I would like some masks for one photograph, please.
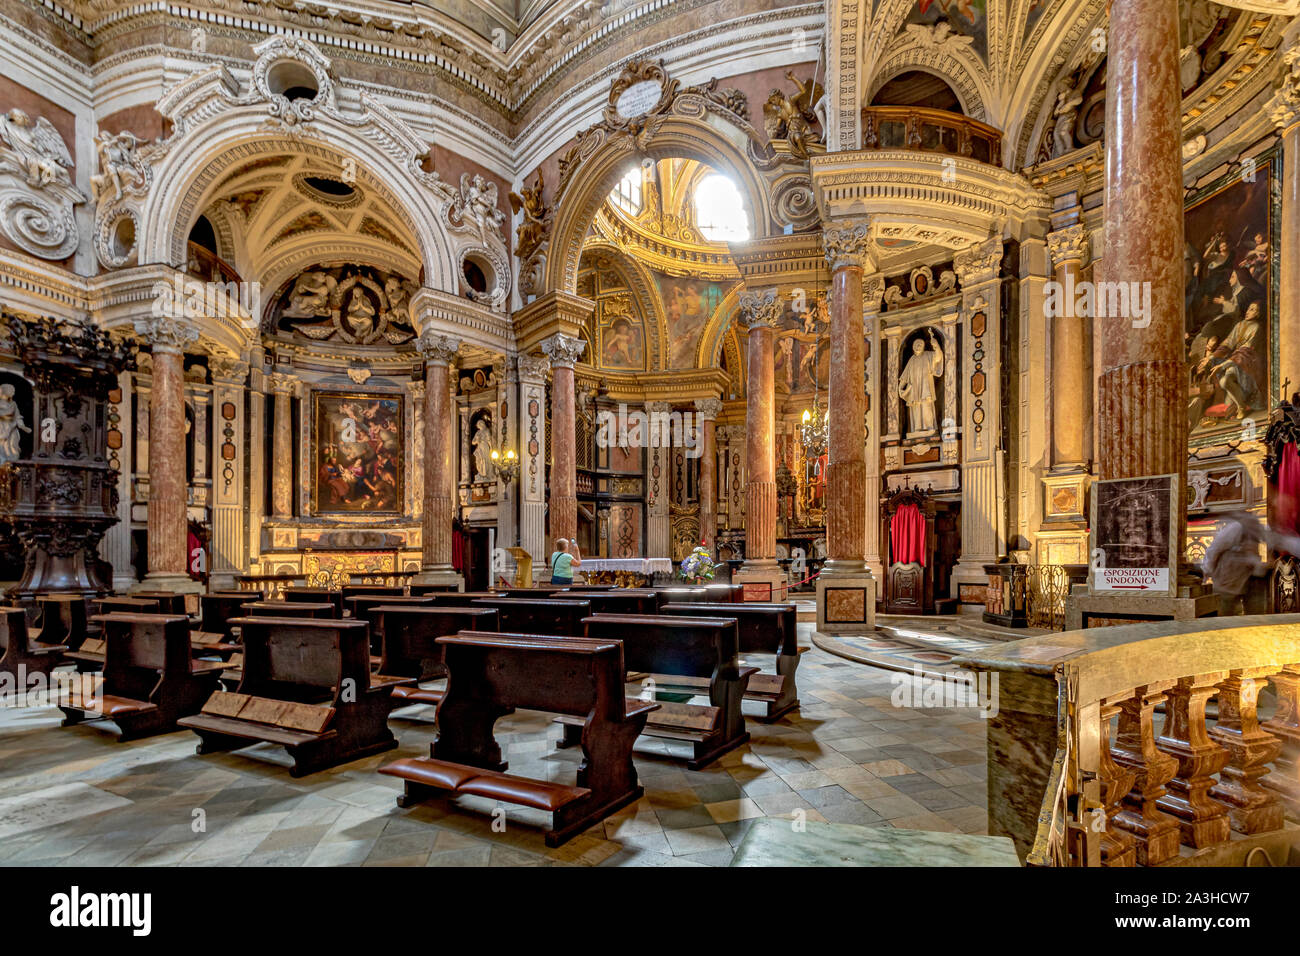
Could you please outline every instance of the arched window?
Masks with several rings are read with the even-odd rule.
[[[732,180],[720,174],[711,174],[700,181],[695,191],[696,225],[705,238],[711,241],[742,241],[749,238],[749,224],[740,192]]]
[[[641,168],[637,167],[628,172],[619,182],[611,192],[610,199],[613,203],[627,213],[633,216],[639,215],[643,207],[642,174]]]

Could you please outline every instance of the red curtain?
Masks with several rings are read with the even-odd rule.
[[[1277,474],[1277,502],[1274,512],[1274,530],[1288,534],[1300,533],[1300,487],[1300,455],[1294,442],[1283,446]]]
[[[898,564],[919,563],[924,566],[926,562],[925,545],[926,533],[925,520],[918,506],[914,503],[905,503],[899,507],[891,520],[890,530],[892,561]]]

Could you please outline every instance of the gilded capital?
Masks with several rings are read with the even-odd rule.
[[[872,246],[869,220],[861,219],[825,227],[823,235],[823,245],[827,261],[832,271],[847,267],[855,267],[864,268],[875,263],[871,254]]]
[[[266,376],[268,384],[274,393],[290,395],[294,393],[298,386],[299,380],[294,374],[286,372],[273,372]]]
[[[1090,251],[1090,242],[1088,233],[1083,224],[1079,223],[1048,234],[1047,243],[1053,266],[1056,267],[1073,260],[1082,266],[1088,260]]]
[[[560,367],[572,368],[582,356],[586,344],[582,339],[564,335],[563,333],[556,333],[541,343],[542,352],[550,359],[553,368]]]
[[[774,328],[781,317],[782,310],[775,288],[742,293],[740,297],[740,322],[749,330],[760,328]]]
[[[426,362],[436,365],[449,365],[458,352],[461,344],[461,340],[429,328],[420,335],[419,339],[415,342],[417,351],[425,357]]]

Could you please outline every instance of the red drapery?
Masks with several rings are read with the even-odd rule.
[[[892,561],[897,564],[920,563],[923,567],[926,563],[925,546],[925,520],[918,505],[914,503],[905,503],[899,507],[891,520],[890,530]]]
[[[1288,443],[1283,446],[1277,474],[1277,502],[1274,512],[1274,530],[1288,534],[1297,534],[1300,530],[1297,526],[1300,522],[1300,456],[1294,443]]]

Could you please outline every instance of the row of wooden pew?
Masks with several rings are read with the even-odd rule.
[[[99,650],[72,649],[74,627],[63,628],[53,607],[42,608],[36,642],[27,638],[24,612],[8,608],[2,616],[5,669],[16,646],[23,661],[38,655],[45,664],[64,655],[79,667],[102,666],[102,680],[92,694],[59,699],[69,724],[97,716],[117,722],[122,740],[187,727],[200,737],[199,754],[234,750],[259,740],[284,746],[293,760],[291,775],[300,776],[396,747],[387,723],[390,710],[418,703],[436,706],[437,735],[428,757],[399,760],[380,769],[405,781],[403,807],[440,793],[476,794],[547,810],[554,814],[546,843],[555,846],[642,795],[632,763],[632,743],[643,733],[692,743],[688,766],[697,770],[747,742],[742,699],[762,703],[761,721],[776,720],[798,706],[796,612],[792,604],[732,604],[703,589],[552,590],[544,597],[519,598],[518,592],[352,593],[290,588],[281,602],[260,601],[257,594],[206,595],[197,623],[157,598],[105,599],[91,621],[101,626]],[[509,775],[492,731],[495,721],[516,708],[550,711],[563,728],[559,746],[581,746],[583,758],[574,787]],[[775,674],[740,662],[749,653],[775,654]],[[658,701],[659,692],[706,697],[707,705]],[[626,697],[628,683],[648,689],[641,700]],[[58,646],[42,640],[47,634],[68,639]],[[111,601],[157,601],[149,608]],[[445,676],[445,690],[424,685]]]

